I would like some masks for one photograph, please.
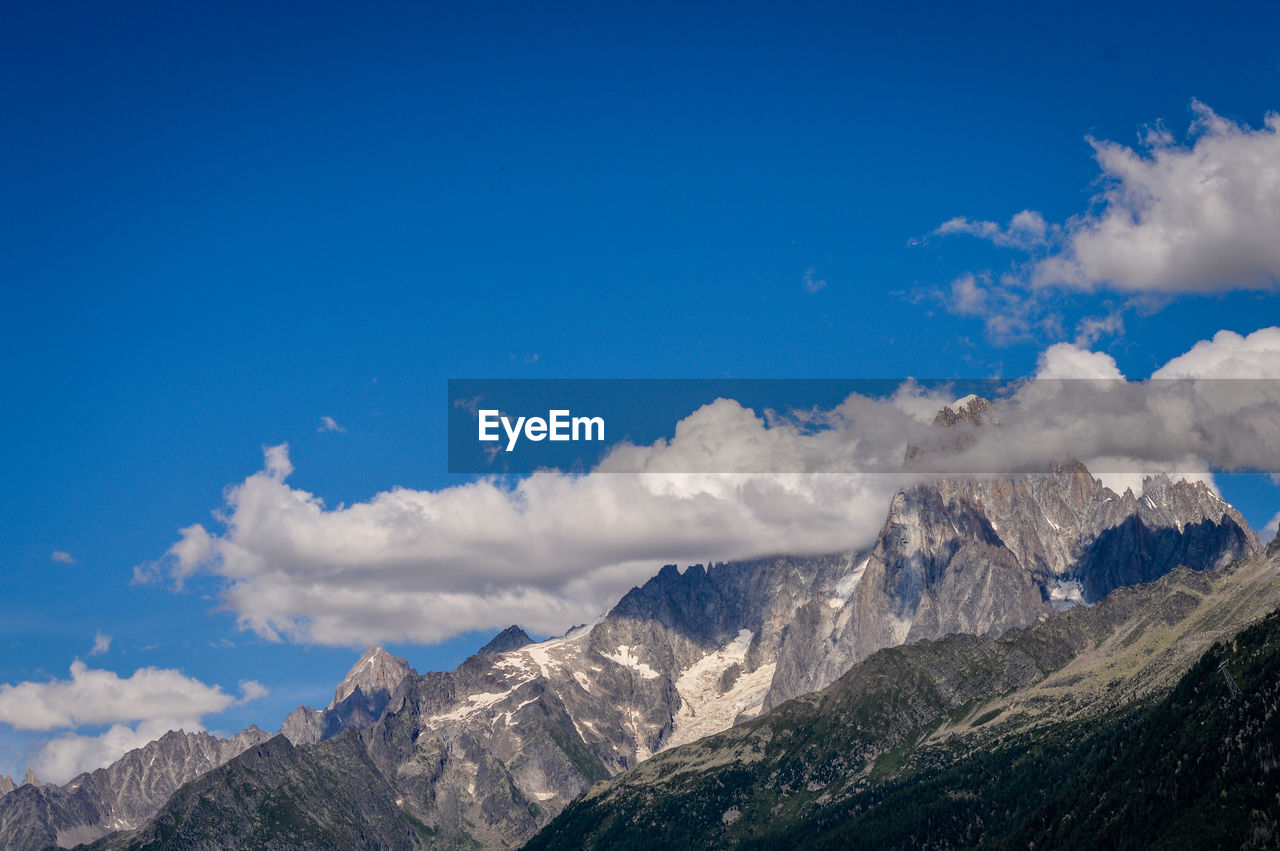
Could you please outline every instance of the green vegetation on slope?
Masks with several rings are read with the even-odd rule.
[[[1172,687],[1063,721],[1049,711],[1034,724],[1003,724],[987,705],[1019,682],[1043,682],[1042,675],[1093,652],[1079,634],[1103,635],[1098,621],[1109,617],[1116,636],[1181,594],[1176,579],[1149,587],[1141,604],[1117,620],[1106,604],[993,642],[963,637],[876,654],[824,693],[789,703],[749,725],[658,757],[606,785],[599,785],[555,819],[527,848],[858,847],[1236,847],[1280,843],[1280,613],[1272,613],[1231,640],[1213,644]],[[1218,667],[1223,660],[1243,693],[1233,698]],[[938,737],[937,730],[973,715],[961,734]],[[988,690],[985,700],[965,689],[977,679]],[[1089,661],[1105,669],[1115,655]],[[1219,612],[1218,597],[1204,598]]]

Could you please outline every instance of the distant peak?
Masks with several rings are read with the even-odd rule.
[[[373,646],[366,651],[349,671],[335,691],[335,696],[331,708],[346,699],[358,688],[367,696],[379,691],[393,692],[404,678],[414,672],[405,659],[394,656],[379,646]]]
[[[39,780],[32,770],[28,768],[21,784],[23,786],[29,785],[37,787],[41,787],[43,785]]]
[[[519,625],[511,625],[499,633],[479,650],[478,654],[496,654],[518,649],[534,642]]]
[[[951,426],[963,420],[967,421],[975,425],[982,425],[988,422],[994,422],[988,413],[992,405],[990,401],[975,394],[970,394],[954,401],[937,412],[933,421],[934,425],[943,426]]]

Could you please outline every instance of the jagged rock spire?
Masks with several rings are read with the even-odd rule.
[[[337,687],[331,708],[342,702],[358,688],[366,695],[371,695],[378,691],[393,692],[403,679],[414,671],[405,659],[394,656],[378,646],[370,647],[349,671],[344,679]]]

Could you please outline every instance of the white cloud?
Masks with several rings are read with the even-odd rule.
[[[1277,512],[1266,525],[1264,529],[1259,530],[1259,538],[1262,543],[1266,544],[1271,542],[1276,536],[1278,527],[1280,529],[1280,512]]]
[[[768,452],[790,470],[821,465],[822,454],[842,451],[835,437],[809,439],[793,428],[772,428],[734,403],[722,401],[683,421],[670,445],[621,448],[609,471],[577,476],[540,471],[511,486],[487,479],[432,492],[395,488],[363,503],[332,509],[270,471],[288,457],[286,447],[275,447],[267,468],[227,491],[226,531],[213,537],[201,526],[188,527],[166,560],[179,580],[200,567],[225,579],[223,596],[242,626],[265,636],[337,645],[361,645],[392,640],[435,642],[464,630],[521,623],[539,631],[556,632],[597,614],[666,561],[687,562],[771,552],[833,551],[869,540],[880,524],[894,482],[883,476],[679,472],[690,459],[708,467],[753,469]],[[200,563],[186,560],[183,553],[208,553]]]
[[[256,680],[243,680],[238,683],[241,690],[242,697],[236,703],[241,704],[267,696],[270,693],[268,688]]]
[[[985,317],[988,338],[999,345],[1029,338],[1030,332],[1054,330],[1053,309],[1065,293],[1110,290],[1131,294],[1129,305],[1157,309],[1161,301],[1186,293],[1219,293],[1238,290],[1276,292],[1280,283],[1280,159],[1280,114],[1268,113],[1258,129],[1223,118],[1198,101],[1191,102],[1195,119],[1184,143],[1162,128],[1148,131],[1137,148],[1091,138],[1103,188],[1087,210],[1060,224],[1048,224],[1039,213],[1025,209],[1003,227],[994,222],[955,217],[936,228],[935,235],[968,234],[1025,254],[994,286],[989,272],[969,273],[934,294],[952,313]],[[1123,332],[1119,311],[1107,316],[1081,320],[1075,341],[1089,346],[1103,335]]]
[[[1115,361],[1111,356],[1101,352],[1093,352],[1069,343],[1058,343],[1047,348],[1039,357],[1037,367],[1037,379],[1092,379],[1119,380],[1124,378]]]
[[[91,668],[77,659],[70,667],[71,679],[0,685],[0,722],[25,730],[41,730],[164,718],[190,718],[223,711],[234,701],[234,697],[172,669],[141,668],[125,679],[111,671]]]
[[[1221,330],[1210,340],[1198,342],[1187,352],[1171,360],[1153,374],[1153,378],[1233,378],[1280,379],[1280,327],[1267,327],[1244,336],[1229,330]]]
[[[1021,287],[1017,281],[1006,275],[996,282],[988,272],[976,273],[966,272],[952,281],[948,291],[933,293],[949,312],[962,316],[975,316],[983,318],[987,337],[994,343],[1003,344],[1032,339],[1036,335],[1055,334],[1059,332],[1057,316],[1044,311],[1036,294]]]
[[[1012,217],[1008,225],[1003,228],[996,223],[990,221],[970,220],[965,217],[955,217],[945,222],[933,231],[938,235],[967,234],[988,240],[999,246],[1028,250],[1045,244],[1049,233],[1049,227],[1041,214],[1035,211],[1024,210]]]
[[[1201,102],[1193,101],[1195,116],[1188,145],[1178,144],[1169,133],[1147,134],[1145,152],[1111,142],[1091,140],[1107,187],[1097,199],[1101,211],[1083,214],[1067,223],[1061,251],[1036,263],[1031,274],[1032,284],[1087,289],[1108,286],[1122,291],[1183,293],[1275,289],[1280,275],[1280,163],[1280,114],[1267,113],[1262,128],[1254,129],[1222,118]]]
[[[104,654],[108,651],[112,642],[112,636],[99,631],[95,634],[94,643],[89,655],[94,656]]]
[[[802,277],[802,283],[804,288],[808,293],[813,294],[818,292],[827,286],[828,282],[825,279],[818,277],[814,268],[807,269]]]
[[[1084,317],[1077,325],[1077,335],[1075,341],[1076,346],[1086,348],[1092,345],[1105,335],[1118,335],[1124,332],[1123,312],[1118,310],[1101,316]]]
[[[891,399],[851,396],[836,409],[785,418],[758,415],[731,400],[719,399],[679,421],[673,439],[646,446],[619,445],[588,475],[541,472],[515,480],[481,480],[433,491],[396,488],[355,504],[328,508],[321,498],[287,483],[292,467],[286,445],[264,448],[264,469],[226,490],[217,531],[190,525],[160,563],[178,583],[200,570],[221,580],[223,601],[243,628],[272,639],[357,647],[384,641],[436,642],[468,629],[497,628],[516,622],[550,634],[594,616],[662,565],[768,554],[828,552],[868,544],[879,530],[890,495],[904,480],[901,464],[907,441],[929,448],[932,415],[954,396],[906,382]],[[931,475],[1037,469],[1049,462],[1079,457],[1122,487],[1140,489],[1142,475],[1165,470],[1212,482],[1208,469],[1280,469],[1280,385],[1233,382],[1128,382],[1109,355],[1062,343],[1043,352],[1037,379],[995,402],[1000,432],[988,430],[966,451],[927,456]]]
[[[51,561],[64,564],[75,564],[75,558],[66,551],[56,550],[51,553],[50,558]]]
[[[203,731],[203,717],[266,695],[268,690],[255,680],[241,681],[239,699],[172,669],[142,668],[123,678],[111,671],[90,668],[78,659],[70,667],[70,679],[0,685],[0,721],[20,730],[49,731],[63,729],[68,730],[45,742],[30,760],[30,767],[46,782],[62,783],[81,772],[107,765],[127,752],[159,737],[170,730]],[[109,645],[111,637],[98,634],[94,652]],[[79,728],[108,725],[106,730],[95,734],[79,733]]]
[[[109,765],[130,751],[157,739],[171,730],[199,731],[204,729],[198,718],[174,718],[170,719],[153,719],[132,724],[115,723],[99,735],[85,735],[77,733],[65,733],[48,741],[33,755],[29,766],[43,782],[59,784],[64,783],[81,773]]]
[[[333,417],[326,415],[320,417],[320,425],[317,429],[317,433],[334,432],[345,434],[347,433],[347,429],[338,424]]]

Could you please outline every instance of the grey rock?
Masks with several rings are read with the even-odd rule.
[[[1143,496],[1107,490],[1080,462],[1069,462],[1043,475],[1001,476],[981,481],[947,480],[905,488],[894,496],[885,525],[868,556],[844,576],[826,599],[814,599],[800,609],[783,642],[772,687],[764,703],[766,709],[830,684],[852,665],[879,649],[960,632],[987,636],[1032,623],[1054,610],[1099,600],[1118,587],[1154,580],[1180,564],[1211,570],[1258,551],[1258,540],[1241,515],[1204,485],[1159,476],[1145,480]]]
[[[283,734],[250,748],[216,771],[184,786],[144,828],[105,839],[93,847],[106,849],[129,848],[208,849],[276,848],[409,849],[421,847],[430,834],[414,823],[397,807],[394,790],[371,764],[356,731],[352,730],[319,746],[296,748]]]
[[[220,765],[247,748],[269,738],[268,734],[253,726],[229,739],[221,739],[204,732],[171,731],[156,741],[129,752],[108,767],[79,775],[64,785],[40,785],[29,771],[27,783],[0,798],[0,849],[21,849],[70,846],[145,823],[181,785]]]
[[[379,647],[372,647],[363,654],[335,690],[334,700],[323,711],[301,705],[285,718],[280,731],[295,745],[315,743],[335,736],[348,729],[369,727],[381,717],[395,689],[405,677],[416,673],[403,658],[393,656]]]
[[[477,653],[482,654],[489,654],[507,652],[534,643],[532,639],[517,625],[512,625],[503,630],[481,648]]]

